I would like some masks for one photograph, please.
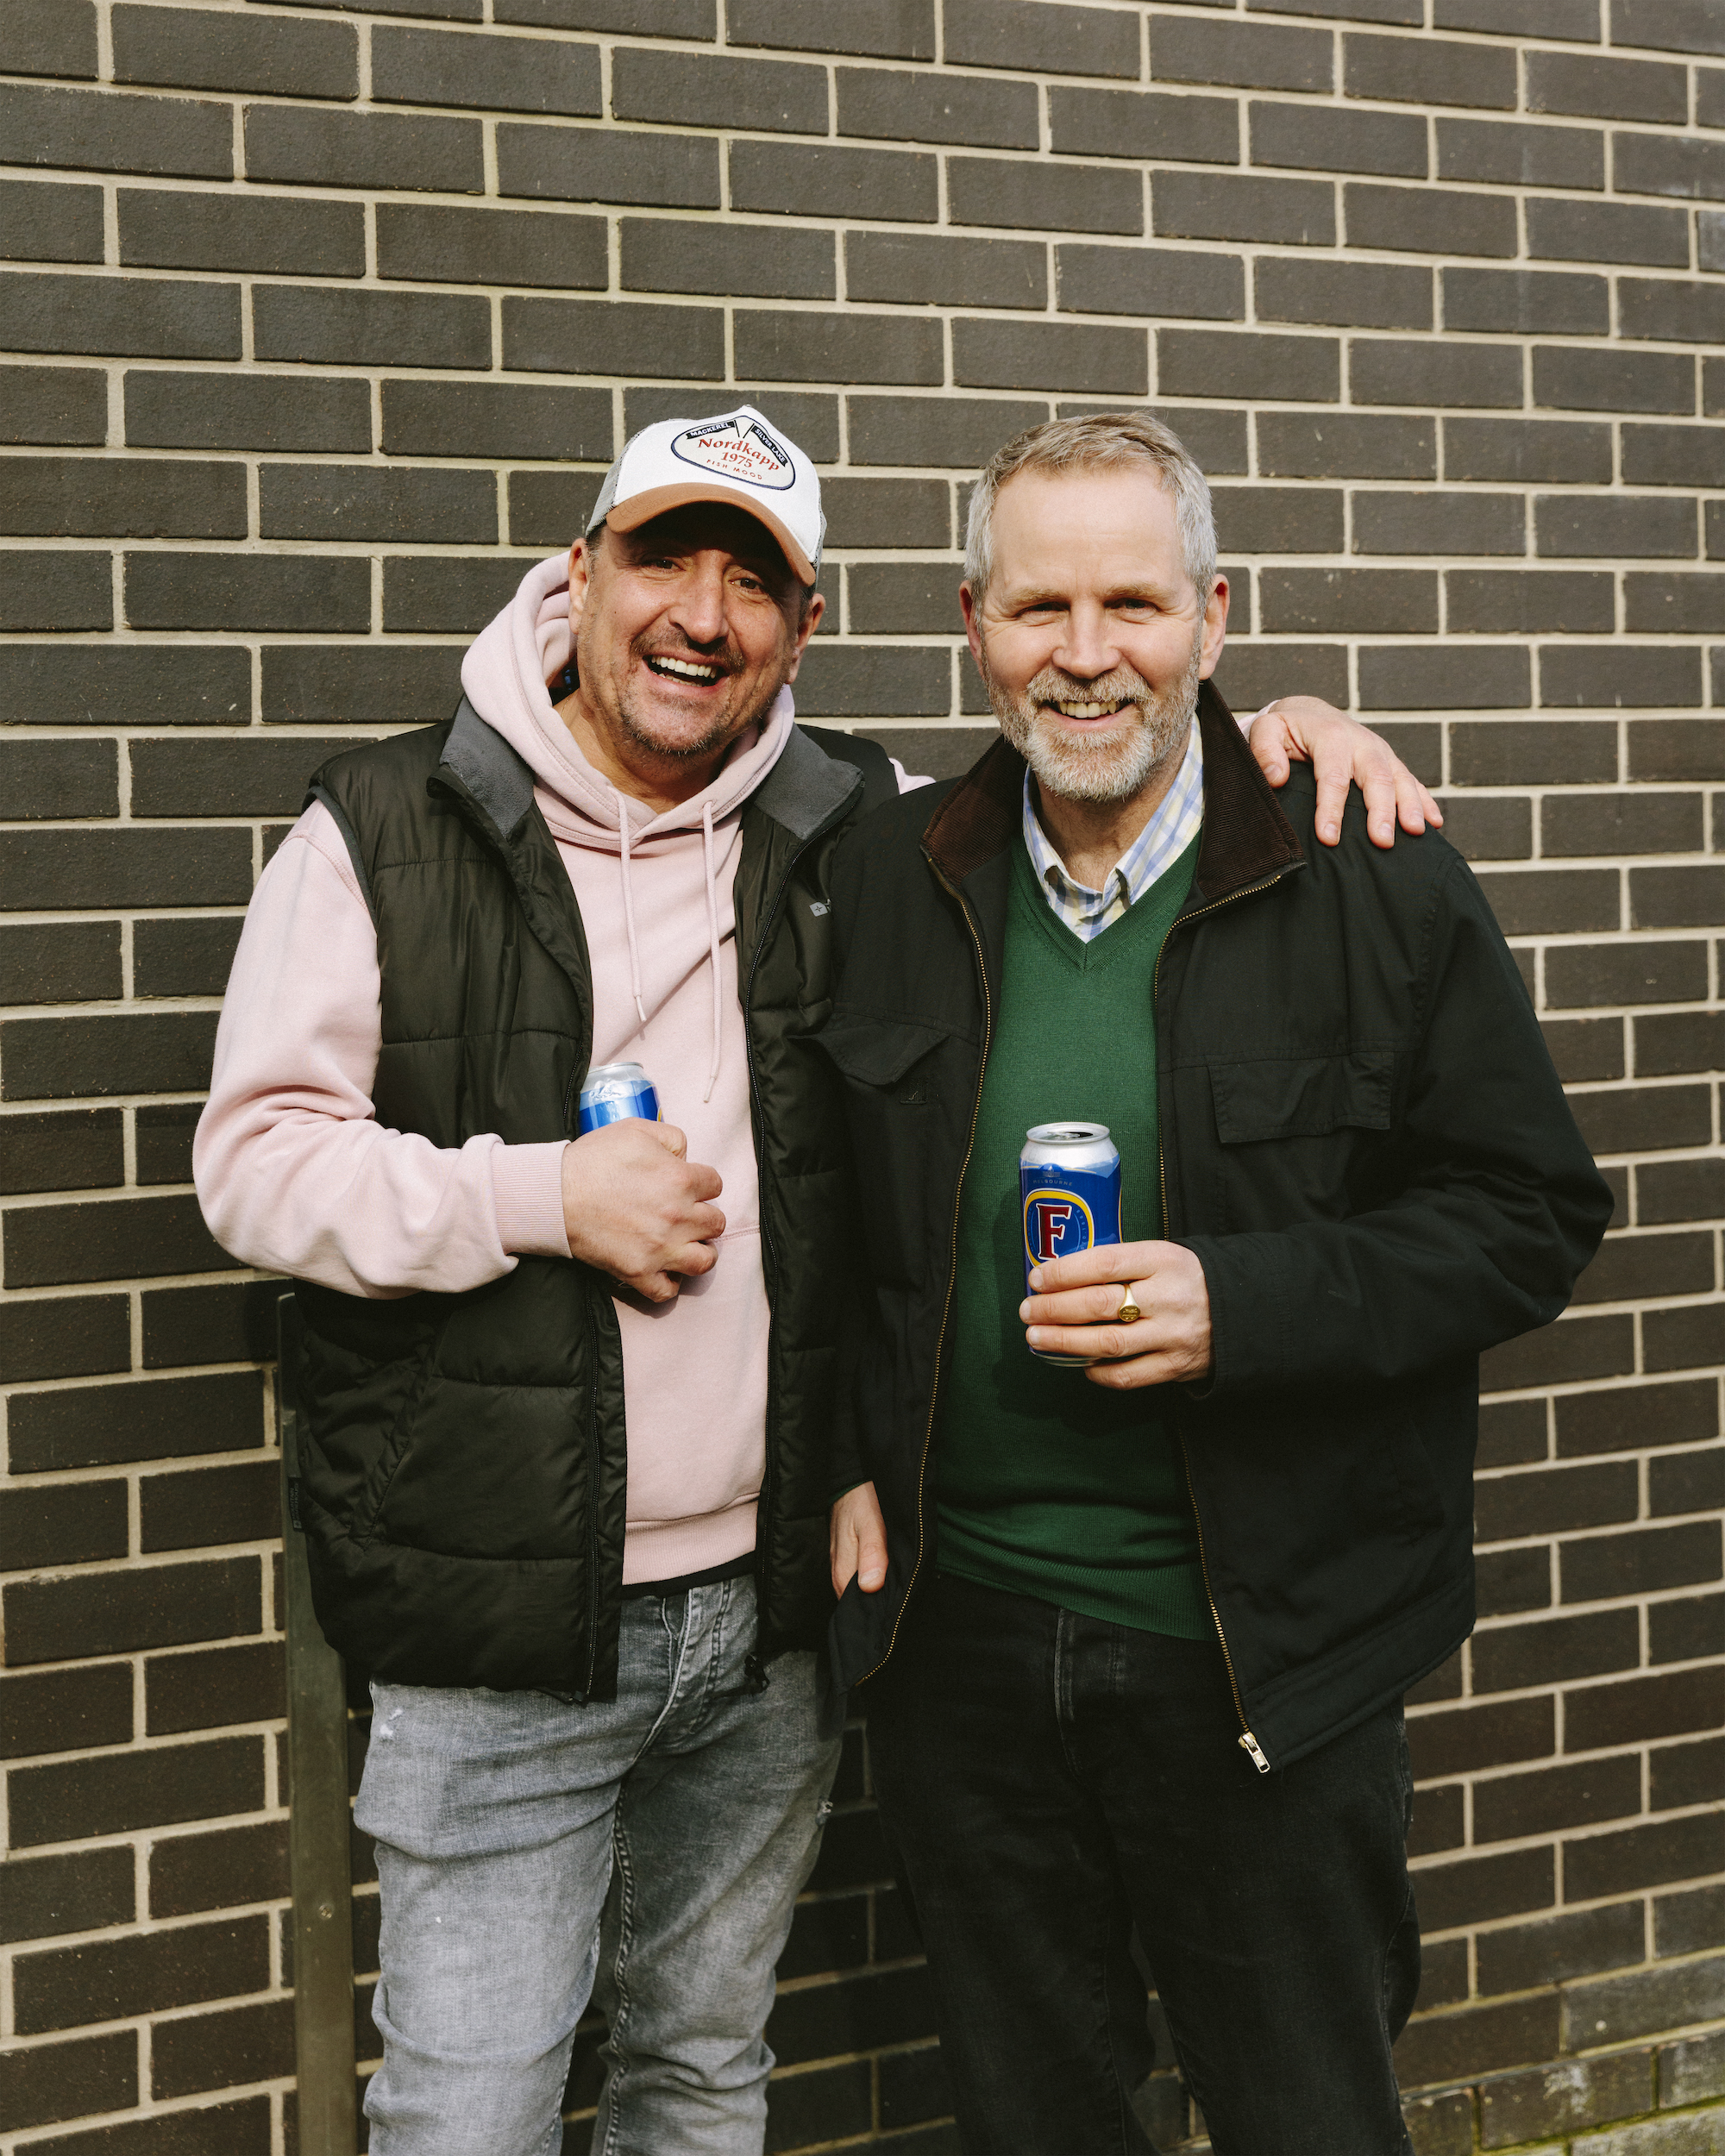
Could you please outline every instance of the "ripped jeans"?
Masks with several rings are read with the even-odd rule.
[[[530,1692],[373,1685],[374,1723],[355,1819],[375,1839],[382,1896],[380,1981],[373,2011],[386,2053],[365,2098],[373,2156],[549,2156],[561,2147],[560,2115],[576,2025],[595,1992],[612,2021],[593,2156],[759,2156],[772,2057],[762,2035],[796,1896],[813,1866],[837,1757],[840,1720],[811,1652],[779,1657],[757,1692],[743,1667],[756,1633],[754,1583],[747,1577],[624,1602],[617,1700],[580,1707]]]

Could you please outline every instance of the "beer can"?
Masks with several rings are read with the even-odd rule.
[[[611,1123],[634,1117],[656,1122],[662,1114],[656,1088],[641,1065],[633,1062],[618,1062],[591,1069],[579,1098],[579,1128],[582,1135]]]
[[[1121,1241],[1121,1161],[1106,1125],[1074,1120],[1032,1126],[1019,1156],[1021,1211],[1026,1293],[1032,1267],[1099,1245]],[[1043,1362],[1063,1366],[1085,1368],[1088,1359],[1031,1350]]]

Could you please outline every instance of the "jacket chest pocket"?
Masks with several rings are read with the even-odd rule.
[[[905,1283],[919,1279],[930,1204],[938,1202],[930,1181],[948,1151],[940,1136],[947,1121],[941,1105],[954,1095],[954,1087],[942,1083],[942,1056],[954,1038],[947,1029],[927,1022],[868,1018],[840,1011],[812,1038],[842,1081],[859,1200],[871,1269],[877,1281]],[[947,1161],[944,1185],[950,1186],[954,1162]]]
[[[1349,1188],[1350,1173],[1370,1135],[1391,1130],[1395,1051],[1385,1047],[1319,1057],[1264,1058],[1210,1064],[1208,1073],[1219,1155],[1218,1228],[1224,1232],[1277,1226],[1298,1218],[1344,1218],[1355,1209]]]

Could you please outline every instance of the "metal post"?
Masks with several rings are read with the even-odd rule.
[[[305,1541],[297,1528],[298,1505],[297,1374],[301,1322],[291,1293],[278,1303],[278,1413],[283,1467],[283,1526],[290,1785],[289,1837],[292,1883],[296,2064],[299,2156],[354,2156],[356,2140],[355,2075],[346,1689],[342,1659],[324,1640],[314,1614]]]

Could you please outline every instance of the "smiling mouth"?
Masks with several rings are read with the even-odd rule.
[[[725,669],[716,664],[675,657],[666,655],[649,655],[644,661],[648,668],[660,677],[670,680],[708,686],[724,678]]]
[[[1128,699],[1110,699],[1102,700],[1085,700],[1059,699],[1044,706],[1058,712],[1063,718],[1076,720],[1094,720],[1109,718],[1130,707]]]

